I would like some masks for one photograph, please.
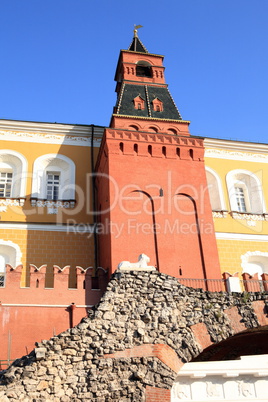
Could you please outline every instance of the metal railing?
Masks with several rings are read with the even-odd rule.
[[[207,279],[187,278],[179,278],[179,281],[182,285],[193,288],[198,289],[208,290],[214,292],[226,291],[225,282],[225,280],[221,279]]]
[[[185,286],[190,287],[197,289],[201,289],[206,290],[213,292],[228,291],[227,285],[227,281],[224,279],[208,279],[186,278],[179,278],[179,283]],[[250,292],[259,292],[268,291],[268,281],[262,280],[240,280],[241,293],[242,291]]]

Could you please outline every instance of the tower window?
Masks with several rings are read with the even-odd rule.
[[[193,149],[190,149],[189,151],[189,155],[192,160],[194,158]]]
[[[162,112],[163,110],[163,103],[159,98],[155,98],[152,102],[153,108],[154,111],[158,112]]]
[[[140,61],[142,62],[138,62],[136,66],[136,76],[143,77],[147,77],[151,78],[152,76],[152,72],[150,64],[148,62]]]
[[[140,110],[144,110],[145,108],[145,103],[144,99],[140,96],[136,96],[133,100],[134,106],[135,109]]]
[[[47,200],[58,200],[59,196],[60,178],[60,174],[56,172],[47,172]]]
[[[0,197],[8,198],[11,197],[12,178],[13,175],[12,172],[0,172]]]

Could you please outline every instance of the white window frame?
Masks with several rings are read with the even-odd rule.
[[[61,183],[61,177],[60,172],[50,171],[46,171],[46,196],[47,200],[59,200],[59,194]],[[54,194],[56,189],[57,189],[57,195],[55,198],[53,195]],[[49,193],[51,190],[52,191],[52,196],[50,198]],[[54,177],[51,178],[53,179],[49,179],[49,175]],[[55,180],[55,176],[57,176],[60,178],[56,179]],[[51,187],[51,189],[50,191],[49,187]]]
[[[211,197],[211,187],[208,183],[208,187],[211,205],[213,211],[219,210],[221,211],[225,211],[226,209],[226,204],[225,204],[223,191],[222,182],[218,174],[212,168],[208,167],[205,168],[205,169],[207,173],[210,173],[213,177],[214,175],[216,185],[216,189],[218,193],[220,205],[219,204],[219,208],[215,209],[213,207]]]
[[[28,166],[26,158],[21,154],[15,151],[7,149],[2,149],[0,152],[0,172],[12,172],[13,177],[12,178],[12,184],[10,197],[5,198],[22,198],[26,196],[26,182],[28,174]]]
[[[253,272],[249,272],[249,268],[248,264],[253,263],[258,263],[262,265],[264,267],[262,268],[263,272],[261,273],[268,273],[268,252],[254,251],[249,251],[242,255],[241,256],[241,261],[242,273],[247,273],[251,275],[252,277],[255,273],[259,273],[258,274],[260,280],[260,272]]]
[[[75,200],[75,163],[69,158],[64,155],[58,154],[47,154],[41,156],[35,160],[33,168],[33,172],[32,193],[31,197],[33,198],[45,200],[47,199],[47,172],[59,172],[61,179],[61,184],[59,190],[59,200]]]
[[[239,212],[238,206],[236,198],[236,194],[235,187],[242,187],[244,191],[245,198],[247,210],[246,213],[253,214],[261,214],[266,213],[265,203],[262,189],[262,185],[259,178],[253,173],[249,171],[241,169],[237,169],[229,172],[226,176],[226,180],[228,191],[230,205],[231,211],[235,212]],[[245,182],[250,182],[253,184],[253,188],[249,187]],[[253,197],[254,194],[255,200]]]
[[[13,170],[11,169],[5,169],[0,167],[0,198],[11,198],[12,193],[13,177]],[[3,188],[3,196],[1,193]],[[12,175],[11,176],[9,179],[8,175]],[[7,175],[4,177],[2,177],[2,175]]]
[[[248,190],[247,186],[242,182],[236,182],[234,185],[235,196],[237,208],[238,213],[239,212],[246,213],[251,211],[251,206],[249,197]],[[245,210],[242,210],[242,204],[244,204],[245,208]],[[243,191],[239,192],[238,193],[238,189],[240,189]],[[239,202],[238,200],[239,198]]]

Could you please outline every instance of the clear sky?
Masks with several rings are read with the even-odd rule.
[[[134,23],[144,25],[139,31],[139,36],[149,52],[165,55],[166,78],[171,93],[183,118],[191,121],[190,130],[193,135],[257,142],[268,142],[268,121],[267,117],[268,99],[268,0],[260,0],[73,0],[0,0],[0,47],[1,61],[0,66],[1,78],[0,119],[6,119],[64,123],[108,125],[116,101],[114,75],[120,49],[127,49],[132,39]]]

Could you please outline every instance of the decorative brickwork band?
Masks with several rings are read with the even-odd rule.
[[[167,345],[163,344],[143,344],[145,345],[136,346],[131,349],[127,349],[123,351],[119,351],[112,354],[107,354],[103,356],[106,358],[127,358],[132,357],[130,358],[137,357],[156,357],[170,368],[177,373],[181,367],[182,367],[183,363],[178,357],[174,350]]]

